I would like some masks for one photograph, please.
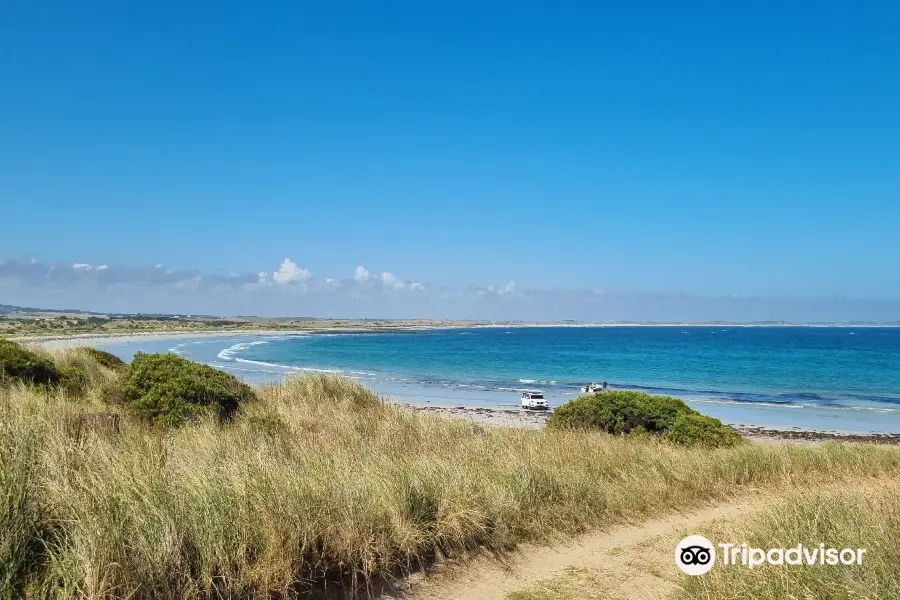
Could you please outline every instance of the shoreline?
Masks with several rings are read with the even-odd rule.
[[[98,334],[93,333],[50,336],[22,336],[12,339],[28,344],[37,344],[49,350],[85,345],[99,346],[121,344],[134,344],[185,340],[239,337],[301,337],[328,334],[383,333],[453,328],[436,326],[399,326],[395,328],[374,327],[312,328],[300,331],[294,330],[267,329],[251,330],[241,329],[206,331],[167,331],[110,333]],[[383,389],[382,395],[396,405],[448,418],[465,419],[498,426],[543,429],[549,413],[525,411],[517,407],[475,406],[459,404],[448,398],[444,402],[434,403],[414,394],[395,394]],[[781,426],[750,425],[736,421],[725,421],[727,425],[747,439],[766,441],[788,441],[798,443],[831,441],[900,444],[900,433],[859,430],[820,429],[792,427],[787,423]]]
[[[79,341],[87,340],[94,344],[121,343],[139,342],[144,340],[157,341],[164,341],[198,337],[209,338],[247,336],[274,337],[299,337],[325,334],[334,335],[364,333],[394,333],[438,329],[450,329],[455,327],[421,326],[403,326],[394,328],[376,327],[315,328],[300,330],[263,329],[257,330],[237,329],[231,330],[159,331],[111,333],[90,333],[42,336],[15,336],[6,338],[17,343],[42,345],[50,349],[76,346]]]
[[[406,409],[456,420],[467,420],[480,424],[513,428],[517,427],[543,430],[552,411],[542,412],[513,409],[504,409],[460,406],[450,407],[432,406],[414,403],[400,403],[389,400],[395,404]],[[726,425],[748,440],[765,443],[823,443],[827,442],[866,443],[900,445],[900,434],[868,433],[848,433],[836,431],[792,429],[780,429],[755,426],[728,424]]]
[[[83,339],[89,340],[150,337],[155,339],[176,338],[187,336],[208,336],[213,337],[238,335],[283,336],[298,336],[325,333],[381,333],[454,329],[489,329],[580,328],[716,328],[720,327],[735,328],[790,328],[893,329],[900,328],[899,323],[793,323],[659,322],[589,322],[583,323],[561,322],[506,322],[498,321],[489,323],[475,322],[468,324],[461,322],[448,322],[444,324],[408,324],[368,326],[363,324],[337,327],[328,327],[257,329],[201,329],[166,331],[155,330],[139,331],[65,333],[42,335],[25,334],[5,336],[12,341],[26,343],[58,342]]]
[[[96,333],[77,334],[53,336],[22,336],[8,338],[13,341],[25,344],[38,344],[49,349],[73,347],[83,340],[96,344],[140,342],[144,340],[155,341],[162,341],[182,339],[194,337],[228,337],[245,335],[250,336],[257,335],[261,336],[306,335],[314,330],[299,332],[290,332],[274,330],[258,330],[254,331],[242,330],[228,330],[171,332],[158,332]]]

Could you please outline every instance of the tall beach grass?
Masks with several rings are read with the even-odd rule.
[[[787,598],[810,600],[825,598],[833,600],[874,600],[900,597],[900,480],[892,479],[884,482],[862,481],[842,488],[823,491],[798,490],[779,499],[760,513],[738,521],[718,524],[703,533],[714,543],[745,543],[754,548],[791,548],[801,544],[813,550],[823,543],[828,548],[866,549],[861,564],[845,565],[761,565],[751,570],[740,566],[716,566],[703,577],[683,577],[681,590],[673,600],[725,598],[755,600],[773,600]]]
[[[502,552],[525,540],[544,540],[724,499],[749,488],[848,480],[869,475],[900,474],[900,449],[870,445],[791,446],[764,443],[719,450],[689,449],[650,440],[628,439],[581,431],[549,432],[488,427],[419,414],[387,403],[355,381],[318,374],[258,388],[259,400],[246,406],[234,420],[223,425],[210,419],[170,430],[153,429],[123,413],[118,431],[68,426],[78,414],[121,409],[98,404],[99,393],[74,402],[63,393],[16,385],[0,389],[0,489],[8,507],[0,517],[0,592],[4,597],[91,598],[293,597],[303,595],[322,585],[363,591],[376,578],[404,572],[439,553],[454,554],[474,549]],[[90,385],[105,385],[115,373],[98,370]]]

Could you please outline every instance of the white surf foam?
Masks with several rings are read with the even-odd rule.
[[[268,340],[259,340],[251,342],[243,342],[235,344],[221,351],[217,355],[217,357],[223,360],[235,360],[235,354],[241,351],[246,350],[253,346],[267,344]]]

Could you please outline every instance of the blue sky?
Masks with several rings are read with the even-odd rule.
[[[790,299],[797,315],[835,301],[835,318],[892,314],[900,305],[900,42],[900,4],[885,2],[778,3],[732,6],[719,3],[483,3],[228,3],[163,1],[139,6],[118,2],[9,4],[0,11],[0,201],[2,208],[0,299],[137,306],[158,295],[151,308],[176,311],[199,302],[211,312],[265,305],[255,297],[190,300],[163,287],[151,293],[109,288],[100,276],[77,285],[21,266],[104,265],[135,275],[156,268],[197,277],[237,277],[241,285],[265,271],[271,283],[286,256],[308,275],[267,311],[326,311],[335,304],[294,293],[313,282],[354,282],[358,265],[387,287],[382,274],[448,294],[541,295],[544,303],[509,311],[537,319],[561,312],[562,300],[582,293],[679,297],[722,298]],[[439,306],[370,297],[358,312],[437,311]],[[668,310],[648,309],[644,318],[664,318]]]

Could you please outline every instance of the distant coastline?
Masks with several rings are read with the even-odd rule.
[[[789,323],[751,322],[747,323],[733,322],[593,322],[577,323],[568,321],[556,322],[484,322],[474,323],[449,321],[438,323],[426,321],[397,321],[397,325],[367,325],[363,323],[329,327],[279,328],[266,329],[244,328],[227,329],[204,327],[186,327],[175,330],[161,329],[150,329],[130,331],[107,331],[58,333],[54,332],[17,334],[5,336],[14,341],[23,342],[76,342],[80,340],[89,340],[96,343],[145,339],[173,339],[195,336],[209,337],[255,335],[262,336],[292,336],[324,334],[383,333],[444,329],[515,328],[625,328],[630,327],[653,328],[702,328],[719,327],[742,328],[842,328],[846,329],[861,328],[900,328],[900,323]],[[75,344],[67,343],[54,346],[70,346]]]
[[[537,321],[535,322],[494,322],[473,326],[477,327],[634,327],[801,327],[846,328],[862,327],[879,328],[895,328],[900,327],[900,322],[837,322],[829,323],[807,322],[733,322],[721,321],[699,322],[631,322],[627,321],[593,322],[554,321],[543,322]]]

